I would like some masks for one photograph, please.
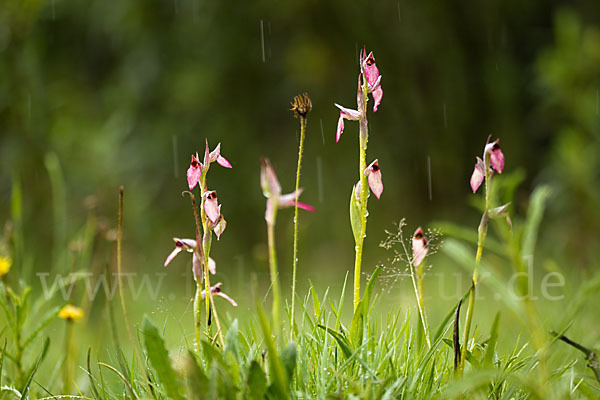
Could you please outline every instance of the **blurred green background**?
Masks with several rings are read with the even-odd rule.
[[[260,156],[272,159],[285,193],[294,189],[299,123],[289,110],[289,102],[299,93],[307,92],[312,100],[301,185],[306,189],[301,199],[317,207],[317,213],[301,213],[299,287],[303,294],[309,277],[317,286],[340,288],[345,273],[353,268],[354,247],[347,210],[350,191],[357,178],[358,124],[348,122],[340,143],[334,142],[338,113],[333,102],[354,108],[359,48],[373,49],[381,73],[384,96],[379,112],[369,115],[370,129],[368,160],[379,159],[385,187],[381,201],[371,197],[364,269],[368,272],[391,256],[378,246],[394,223],[407,216],[408,235],[419,225],[433,227],[433,221],[448,221],[476,229],[480,216],[468,184],[476,155],[480,155],[489,133],[500,139],[506,159],[506,179],[525,177],[516,193],[513,214],[523,216],[532,188],[544,181],[554,189],[541,232],[545,255],[566,268],[587,272],[600,265],[598,241],[600,237],[600,7],[596,0],[581,0],[566,4],[556,1],[420,1],[268,1],[230,2],[187,0],[125,1],[5,0],[0,7],[0,221],[5,221],[5,247],[15,245],[14,232],[23,231],[23,258],[14,262],[31,282],[34,272],[97,271],[114,264],[114,233],[119,185],[125,187],[125,270],[160,275],[164,260],[173,247],[171,237],[192,237],[194,226],[189,200],[181,196],[191,153],[203,151],[205,138],[213,148],[218,142],[234,169],[226,170],[214,165],[209,174],[209,188],[217,190],[229,227],[212,251],[224,289],[235,297],[248,295],[250,273],[257,272],[262,290],[268,287],[264,203],[259,184]],[[175,287],[184,300],[192,289],[189,257],[180,256],[170,267],[160,294],[167,299]],[[278,250],[283,283],[290,281],[292,211],[278,214]],[[22,216],[11,213],[12,183],[22,186]],[[85,239],[92,242],[93,252],[81,254]]]

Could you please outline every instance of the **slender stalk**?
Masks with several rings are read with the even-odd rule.
[[[71,358],[72,349],[71,348],[72,333],[73,327],[73,321],[69,319],[66,320],[65,345],[65,350],[64,373],[64,377],[63,390],[65,394],[69,394],[71,390],[72,371]]]
[[[202,238],[203,259],[204,271],[205,295],[206,326],[207,331],[210,336],[210,304],[211,296],[209,295],[210,291],[209,262],[209,256],[212,234],[207,225],[207,217],[204,208],[205,198],[206,197],[202,196],[201,205],[201,217],[203,230],[204,234]]]
[[[196,281],[196,291],[193,304],[194,312],[195,339],[196,341],[196,350],[199,354],[200,350],[201,330],[201,315],[202,307],[201,309],[202,300],[201,295],[202,289],[202,285],[200,281]]]
[[[272,223],[267,223],[268,233],[269,263],[272,289],[273,293],[272,314],[274,331],[278,337],[280,329],[279,317],[280,299],[280,290],[279,285],[277,261],[275,245],[275,215]],[[273,209],[277,210],[277,205],[275,205]]]
[[[124,287],[122,283],[122,251],[123,217],[123,211],[124,189],[121,185],[119,192],[119,211],[118,220],[117,243],[117,268],[118,280],[119,294],[121,306],[129,339],[138,359],[138,363],[142,361],[137,354],[136,343],[131,327],[129,318],[125,302]]]
[[[471,325],[472,322],[478,277],[478,266],[481,261],[484,243],[487,235],[489,202],[489,183],[491,176],[488,166],[489,164],[489,155],[486,154],[484,162],[485,168],[485,210],[478,228],[478,243],[476,257],[475,261],[476,263],[473,273],[471,290],[470,292],[463,336],[463,345],[461,351],[461,360],[460,373],[465,369],[467,346],[469,338]]]
[[[360,212],[361,228],[359,238],[355,248],[354,286],[354,309],[355,311],[360,300],[361,272],[363,245],[366,234],[366,226],[368,213],[367,209],[368,193],[368,187],[367,178],[365,174],[366,166],[366,154],[368,138],[368,126],[366,114],[366,106],[368,93],[366,83],[363,83],[362,91],[364,97],[363,102],[364,106],[362,112],[362,116],[359,122],[360,129],[359,136],[359,177],[361,186],[360,197]]]
[[[295,204],[294,211],[294,218],[293,255],[292,284],[291,316],[290,339],[293,339],[294,333],[295,298],[296,288],[297,265],[298,259],[297,253],[298,251],[297,245],[298,237],[298,206]],[[301,168],[306,126],[306,116],[300,116],[300,125],[301,127],[297,169],[295,191],[299,190]]]
[[[413,267],[411,262],[411,276],[415,293],[417,300],[417,304],[420,316],[421,321],[423,326],[424,334],[429,349],[431,348],[431,344],[427,321],[425,312],[423,296],[423,266],[424,262],[421,262],[421,264],[413,268]],[[416,283],[415,280],[415,275],[416,277]]]
[[[224,338],[220,322],[215,305],[214,298],[211,291],[210,295],[211,299],[210,304],[211,304],[212,314],[214,317],[215,323],[217,327],[217,334],[219,338],[222,348],[226,347],[225,346]]]

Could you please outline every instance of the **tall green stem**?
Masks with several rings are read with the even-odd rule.
[[[366,166],[366,154],[368,138],[368,126],[366,114],[367,92],[366,82],[362,86],[363,104],[362,116],[359,122],[359,176],[361,189],[360,194],[360,220],[361,224],[360,233],[355,249],[354,285],[354,309],[355,311],[360,300],[361,272],[363,245],[366,234],[366,226],[368,213],[367,209],[368,193],[368,187],[367,178],[365,174]]]
[[[274,231],[275,227],[275,215],[273,218],[273,223],[267,223],[268,233],[269,261],[271,282],[273,295],[272,312],[274,330],[277,336],[280,329],[279,318],[280,296],[280,292],[278,274],[277,261],[275,245],[275,235]],[[274,205],[274,209],[277,210],[277,205]]]
[[[471,288],[463,336],[463,343],[461,351],[461,356],[460,371],[463,372],[465,365],[467,348],[474,309],[475,300],[478,277],[478,265],[480,264],[481,260],[484,243],[487,235],[489,203],[489,183],[491,176],[488,166],[489,164],[489,155],[485,154],[485,158],[484,162],[485,168],[485,209],[478,230],[478,243],[476,257],[476,264],[473,272]]]
[[[196,281],[196,291],[194,299],[194,320],[195,328],[196,350],[199,354],[200,351],[201,329],[201,306],[202,300],[201,296],[202,286],[200,281]]]
[[[297,254],[298,250],[297,248],[298,234],[298,206],[295,204],[294,211],[294,218],[293,255],[292,284],[291,314],[290,339],[293,339],[294,333],[295,300],[296,286],[297,266],[298,258]],[[300,176],[306,127],[306,117],[301,115],[300,120],[301,129],[300,132],[300,138],[297,169],[295,190],[298,191],[300,183]]]
[[[206,214],[204,210],[205,196],[202,196],[201,205],[201,216],[203,231],[204,233],[202,239],[203,258],[205,291],[205,300],[206,322],[206,328],[209,335],[210,335],[210,302],[211,298],[210,293],[209,261],[210,245],[211,245],[212,233],[207,225],[208,223]]]

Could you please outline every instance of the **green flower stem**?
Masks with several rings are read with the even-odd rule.
[[[212,236],[212,232],[208,228],[208,222],[206,214],[204,210],[205,197],[202,195],[201,206],[201,220],[204,234],[202,238],[203,260],[204,269],[205,297],[206,325],[207,332],[210,336],[210,302],[211,298],[210,293],[210,281],[208,264],[209,266],[209,256]]]
[[[201,306],[202,300],[201,296],[202,286],[200,281],[196,281],[196,291],[194,299],[194,318],[195,328],[196,350],[199,354],[200,351],[201,329]]]
[[[280,328],[279,319],[280,297],[280,291],[278,275],[277,261],[275,245],[275,223],[278,204],[274,204],[273,207],[274,208],[273,223],[267,223],[268,233],[269,262],[271,282],[273,295],[272,311],[273,325],[276,336],[278,336]]]
[[[423,296],[423,281],[424,265],[424,261],[419,265],[414,267],[414,271],[411,264],[411,275],[416,296],[417,300],[417,304],[421,321],[423,326],[424,334],[429,349],[431,348],[431,344],[428,326],[425,311]],[[416,283],[415,280],[415,275],[416,277]]]
[[[295,204],[294,211],[294,218],[293,255],[292,284],[291,314],[290,339],[293,339],[294,331],[295,299],[296,287],[297,265],[298,260],[297,255],[298,250],[297,246],[298,236],[298,206]],[[301,129],[300,132],[300,138],[297,169],[295,190],[298,191],[300,182],[300,176],[306,127],[306,117],[301,115],[300,120]]]
[[[200,281],[196,280],[196,293],[194,299],[194,319],[195,329],[196,351],[200,353],[201,325],[201,302],[202,300],[201,295],[202,287]],[[185,192],[190,195],[195,221],[195,226],[196,248],[194,249],[196,257],[200,260],[204,260],[204,254],[203,247],[199,245],[201,237],[201,225],[194,194],[190,192]]]
[[[470,293],[463,336],[463,343],[461,351],[460,374],[465,369],[467,347],[474,309],[476,290],[478,279],[478,266],[481,261],[484,243],[487,235],[489,202],[489,182],[491,178],[491,174],[489,171],[489,155],[486,153],[484,162],[485,168],[485,210],[478,228],[478,243],[476,257],[476,264],[473,272],[472,281],[472,285]]]
[[[355,249],[354,285],[354,309],[355,311],[360,300],[361,272],[363,245],[366,234],[366,226],[368,213],[367,209],[368,193],[368,187],[367,178],[365,174],[366,166],[366,154],[368,138],[368,126],[366,114],[366,108],[368,92],[365,81],[362,88],[364,99],[364,108],[362,111],[362,116],[359,122],[359,177],[361,186],[360,197],[360,219],[361,225],[360,234]]]

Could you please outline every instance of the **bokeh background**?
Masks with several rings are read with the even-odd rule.
[[[171,237],[191,237],[194,226],[189,200],[180,194],[186,189],[185,173],[192,153],[203,151],[205,138],[213,148],[218,142],[234,169],[211,168],[208,185],[217,191],[229,226],[212,250],[225,291],[242,300],[250,294],[250,274],[257,273],[260,293],[268,288],[264,202],[259,185],[260,156],[271,158],[285,192],[293,190],[300,122],[289,112],[289,102],[299,93],[308,92],[314,106],[309,116],[302,180],[302,200],[317,207],[316,214],[301,213],[299,289],[304,294],[309,279],[322,290],[330,285],[338,294],[346,272],[353,268],[354,247],[347,210],[350,191],[357,178],[358,124],[348,122],[340,143],[334,143],[338,112],[333,102],[354,108],[359,48],[373,49],[381,73],[384,96],[379,112],[370,115],[369,161],[379,159],[386,190],[379,201],[371,197],[364,266],[367,273],[391,256],[378,245],[395,223],[406,217],[408,235],[419,225],[436,229],[440,220],[475,229],[481,215],[468,183],[476,155],[480,155],[489,134],[499,139],[506,158],[505,179],[518,182],[512,212],[516,222],[524,215],[532,188],[544,182],[554,189],[541,230],[541,269],[546,259],[584,277],[599,266],[600,212],[600,8],[597,1],[410,1],[275,1],[125,0],[121,1],[7,0],[0,7],[0,220],[4,225],[4,249],[21,246],[21,258],[14,261],[21,278],[37,286],[35,272],[98,271],[115,265],[115,233],[119,185],[125,187],[124,268],[130,272],[157,274],[168,272],[159,294],[163,302],[185,306],[192,287],[189,257],[180,257],[165,271],[161,265],[173,246]],[[278,250],[283,284],[290,280],[292,210],[278,214]],[[454,269],[436,256],[433,267]],[[146,302],[139,307],[157,311]],[[470,277],[462,276],[465,289]],[[190,312],[184,322],[191,327]]]

